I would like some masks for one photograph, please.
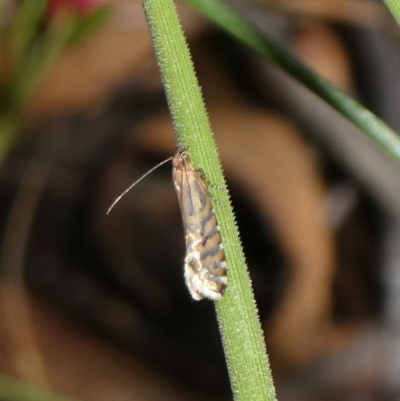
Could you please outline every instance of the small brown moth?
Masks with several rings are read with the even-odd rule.
[[[215,301],[221,298],[227,286],[227,270],[222,241],[218,224],[207,187],[199,172],[194,168],[186,151],[179,151],[173,159],[173,181],[183,221],[183,226],[185,231],[186,253],[184,261],[184,277],[191,296],[196,300],[207,298]]]
[[[185,232],[186,252],[184,263],[184,276],[186,284],[193,299],[198,300],[205,298],[215,301],[221,299],[227,285],[227,269],[220,231],[208,189],[199,171],[195,169],[190,160],[187,150],[179,149],[176,155],[165,160],[147,172],[123,192],[113,203],[108,210],[107,215],[120,199],[144,178],[158,167],[172,159],[173,163],[173,181],[182,217]]]

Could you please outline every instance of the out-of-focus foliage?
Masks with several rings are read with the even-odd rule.
[[[21,127],[20,123],[21,112],[46,73],[59,57],[63,50],[102,26],[108,16],[108,9],[100,6],[97,1],[51,1],[43,0],[33,1],[25,0],[18,2],[11,0],[4,0],[1,11],[0,40],[0,161],[18,138]]]

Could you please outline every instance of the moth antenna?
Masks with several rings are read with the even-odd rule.
[[[132,184],[116,198],[107,211],[106,215],[108,215],[114,207],[121,199],[124,196],[135,186],[146,177],[159,167],[173,159],[173,157],[170,157],[165,160],[159,163],[144,174],[137,180]]]

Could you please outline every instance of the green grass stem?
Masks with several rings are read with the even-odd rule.
[[[392,14],[395,18],[398,24],[400,24],[400,1],[398,0],[384,0],[384,1],[391,12]]]
[[[224,190],[210,188],[218,202],[213,202],[221,230],[228,267],[228,287],[222,300],[216,303],[216,311],[226,357],[234,397],[236,401],[275,400],[275,394],[263,334],[261,327],[236,225],[231,207],[219,158],[202,96],[185,39],[174,4],[171,0],[142,0],[150,30],[179,146],[187,147],[194,166],[203,170],[208,181]],[[192,313],[197,313],[195,307]]]

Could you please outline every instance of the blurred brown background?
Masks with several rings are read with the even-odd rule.
[[[168,164],[148,176],[106,216],[108,205],[130,184],[158,162],[175,153],[175,140],[141,4],[138,0],[108,0],[113,14],[105,27],[65,53],[51,69],[23,112],[26,135],[0,168],[3,292],[0,319],[0,367],[3,372],[81,400],[231,400],[227,374],[212,303],[192,301],[183,283],[183,232]],[[399,238],[400,234],[400,168],[367,141],[355,128],[285,75],[211,25],[186,4],[179,2],[179,11],[189,41],[223,163],[249,267],[280,400],[396,400],[400,395],[400,331],[397,288],[400,284]],[[399,130],[400,55],[399,31],[380,3],[368,0],[259,2],[230,2],[246,17],[287,46],[299,58],[373,110],[395,128]]]

